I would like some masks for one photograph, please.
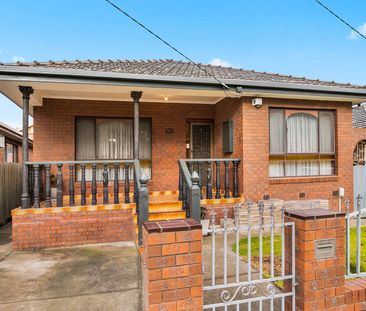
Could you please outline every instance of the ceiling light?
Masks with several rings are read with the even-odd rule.
[[[168,101],[168,96],[165,96],[164,99],[166,101]]]

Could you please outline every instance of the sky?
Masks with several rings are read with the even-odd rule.
[[[197,62],[204,63],[315,78],[366,85],[366,40],[356,34],[312,0],[239,0],[235,1],[201,0],[168,1],[164,0],[112,0],[117,4]],[[104,0],[54,0],[50,1],[38,0],[0,0],[0,62],[64,60],[87,59],[184,59],[171,50],[116,10]],[[361,32],[366,34],[366,0],[321,0]],[[21,109],[0,94],[0,121],[15,127],[21,127]]]

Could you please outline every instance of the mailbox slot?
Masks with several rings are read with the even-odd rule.
[[[334,258],[335,256],[335,239],[323,239],[321,240],[316,240],[315,243],[315,255],[316,259],[321,259]]]

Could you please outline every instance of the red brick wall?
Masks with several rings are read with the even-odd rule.
[[[5,161],[5,148],[0,148],[0,163],[6,162]]]
[[[272,198],[278,198],[288,200],[292,200],[299,199],[299,192],[306,192],[306,199],[328,199],[332,208],[337,208],[338,198],[332,195],[332,191],[337,191],[340,186],[345,188],[346,197],[352,199],[353,197],[353,180],[352,157],[354,147],[352,141],[352,111],[350,103],[338,103],[334,102],[297,100],[273,99],[263,99],[263,106],[258,109],[251,105],[251,98],[246,98],[243,103],[243,166],[244,174],[243,178],[244,188],[244,195],[248,196],[254,200],[261,199],[264,194],[270,194]],[[336,161],[337,177],[327,178],[288,178],[286,183],[275,183],[269,179],[269,107],[324,109],[332,109],[336,110],[336,145],[337,157]],[[282,178],[282,182],[287,180]]]
[[[215,122],[214,135],[215,157],[222,158],[238,158],[243,159],[243,117],[242,100],[238,99],[226,98],[215,105]],[[224,154],[222,149],[223,145],[223,123],[229,120],[233,121],[234,138],[233,153],[231,154]],[[239,193],[242,193],[243,189],[243,161],[241,161],[238,167],[239,189]],[[224,178],[223,166],[222,164],[221,173],[221,179],[223,182]],[[230,176],[232,176],[232,166],[230,163]],[[232,178],[230,178],[230,189],[232,189]]]
[[[141,103],[141,117],[152,117],[152,181],[149,190],[177,190],[178,175],[177,160],[186,156],[185,142],[186,138],[186,120],[215,120],[214,129],[214,157],[238,157],[242,159],[239,169],[240,192],[254,200],[262,199],[264,194],[268,194],[273,198],[278,198],[288,200],[295,200],[299,198],[299,193],[304,192],[307,199],[328,199],[333,208],[337,208],[338,198],[332,194],[341,186],[345,188],[347,198],[353,198],[353,185],[352,156],[355,142],[351,138],[355,135],[352,131],[352,114],[351,103],[326,102],[303,100],[263,99],[263,106],[258,109],[251,106],[251,98],[225,99],[214,105],[198,105],[162,103]],[[337,171],[337,176],[333,177],[299,178],[290,178],[278,180],[270,179],[268,174],[269,166],[269,128],[268,111],[269,107],[325,109],[336,109],[337,128],[336,139],[337,157],[336,161]],[[44,99],[43,107],[34,107],[34,160],[73,160],[75,156],[75,116],[132,117],[132,103]],[[233,119],[234,127],[234,153],[226,156],[222,152],[222,122]],[[165,128],[174,128],[174,134],[165,133]]]
[[[81,211],[72,211],[73,208],[66,208],[64,212],[59,208],[49,209],[40,209],[41,213],[34,212],[22,213],[23,210],[13,210],[12,223],[12,238],[14,250],[22,250],[64,246],[99,243],[123,241],[133,241],[133,229],[132,208],[124,209],[113,209]]]
[[[61,160],[75,160],[75,116],[120,117],[133,117],[133,105],[129,102],[112,102],[90,101],[64,100],[45,99],[43,107],[34,107],[34,161]],[[214,105],[197,105],[165,103],[149,103],[141,102],[140,107],[140,117],[152,117],[152,182],[149,189],[161,191],[178,189],[178,167],[177,160],[186,157],[186,119],[205,119],[214,119]],[[166,128],[174,128],[174,134],[168,134],[164,132]]]

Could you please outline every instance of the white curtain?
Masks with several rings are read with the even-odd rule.
[[[286,164],[286,176],[306,176],[319,175],[319,165],[318,160],[302,160],[298,161],[287,161]]]
[[[151,121],[146,119],[142,120],[140,120],[140,124],[139,125],[140,129],[139,134],[139,158],[143,160],[151,160],[151,154],[152,150],[151,149],[152,145],[151,138]]]
[[[312,115],[304,113],[297,113],[290,115],[287,119],[287,153],[314,153],[318,152],[318,133],[317,118]]]
[[[283,109],[271,109],[270,112],[270,153],[273,154],[283,154],[285,151],[285,133],[286,129],[285,124],[285,114]]]
[[[95,118],[77,118],[76,123],[76,160],[92,160],[96,158],[95,149]]]
[[[333,175],[335,173],[334,168],[333,161],[331,160],[327,160],[327,159],[325,160],[320,160],[319,164],[320,166],[320,175]]]
[[[283,177],[284,175],[284,162],[282,161],[271,160],[270,162],[269,169],[269,176],[272,177]]]
[[[130,119],[112,119],[78,118],[76,124],[76,160],[90,160],[133,159],[133,121]],[[145,160],[140,166],[150,180],[151,178],[151,120],[144,119],[140,121],[140,136],[139,153],[140,159]],[[98,164],[97,173],[97,180],[102,180],[103,166]],[[92,173],[91,166],[87,166],[86,171],[86,180],[89,181],[92,179]],[[122,164],[119,171],[119,180],[125,180],[125,171]],[[108,168],[110,181],[114,179],[114,169],[112,164]],[[80,166],[77,169],[77,180],[81,180],[81,175]],[[129,178],[133,179],[132,163],[129,170]]]
[[[131,159],[133,156],[133,131],[132,120],[126,119],[96,119],[96,125],[97,159]]]
[[[320,152],[323,153],[334,153],[335,151],[335,126],[334,113],[331,111],[320,111],[319,114],[319,132],[320,148]]]

